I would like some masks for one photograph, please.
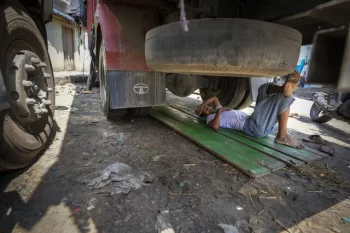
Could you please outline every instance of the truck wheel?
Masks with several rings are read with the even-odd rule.
[[[150,112],[153,109],[150,107],[140,107],[138,108],[130,108],[128,111],[130,116],[137,117],[147,116]]]
[[[253,103],[253,99],[251,97],[251,90],[247,91],[246,92],[246,93],[242,100],[242,101],[238,106],[236,109],[238,110],[242,110],[248,107]]]
[[[249,91],[249,79],[245,78],[229,78],[225,77],[220,79],[218,77],[219,83],[217,89],[201,88],[200,93],[203,100],[205,100],[213,96],[217,97],[222,105],[230,108],[237,109],[251,96],[246,94],[246,92]]]
[[[301,45],[302,37],[301,33],[294,29],[281,25],[260,21],[245,19],[198,19],[200,20],[189,20],[189,32],[184,32],[180,23],[173,23],[154,28],[147,33],[145,45],[145,53],[147,65],[157,71],[169,73],[178,73],[223,76],[269,77],[285,75],[290,72],[295,68],[299,55]]]
[[[102,109],[104,113],[104,115],[108,118],[120,118],[124,117],[127,113],[127,109],[111,109],[110,106],[110,91],[108,83],[108,80],[109,76],[107,75],[106,60],[105,52],[105,48],[103,40],[101,42],[99,54],[99,69],[99,74],[100,92]]]
[[[40,152],[45,146],[53,131],[53,118],[55,101],[54,92],[54,82],[52,69],[44,39],[34,22],[24,8],[16,3],[7,3],[0,6],[0,19],[3,24],[0,28],[0,57],[1,69],[4,79],[10,105],[9,109],[0,112],[0,170],[6,170],[22,168],[28,165],[36,160]]]
[[[332,118],[332,117],[325,115],[321,115],[321,113],[322,111],[318,108],[316,104],[314,103],[311,108],[310,111],[310,117],[313,122],[323,124],[321,123],[325,123],[333,119]]]

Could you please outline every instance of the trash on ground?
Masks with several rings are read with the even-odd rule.
[[[152,159],[153,162],[158,162],[161,157],[164,157],[161,155],[156,155],[158,156],[154,156]]]
[[[128,194],[132,190],[137,190],[143,186],[147,186],[153,181],[154,177],[147,172],[137,171],[132,168],[128,165],[123,163],[115,163],[110,165],[102,171],[101,176],[98,177],[90,181],[87,186],[93,189],[99,189],[107,186],[109,187],[97,193],[103,193],[112,195],[123,194]]]
[[[247,197],[249,197],[251,195],[258,195],[259,193],[259,191],[254,187],[248,184],[245,184],[245,185],[241,187],[238,191],[238,193],[239,193],[244,196]]]
[[[236,226],[234,226],[226,224],[221,223],[217,225],[219,226],[223,229],[224,233],[239,233],[239,232]]]
[[[350,218],[344,217],[343,216],[342,220],[347,223],[350,223]]]
[[[302,140],[310,143],[314,143],[322,145],[329,145],[330,143],[322,138],[320,135],[311,135],[307,137]]]
[[[57,171],[58,169],[55,167],[53,167],[49,170],[53,171]]]
[[[87,210],[89,211],[95,208],[97,203],[97,199],[94,197],[92,198],[88,201],[86,205],[87,205]]]
[[[167,215],[169,212],[170,211],[166,210],[158,214],[156,224],[156,228],[158,231],[158,233],[175,233],[172,226],[169,222],[167,216]]]
[[[243,207],[239,206],[237,206],[236,209],[239,210],[243,210]]]
[[[249,223],[247,221],[243,220],[237,220],[234,226],[232,225],[225,224],[221,223],[217,225],[222,228],[224,232],[225,233],[250,233],[252,230]]]

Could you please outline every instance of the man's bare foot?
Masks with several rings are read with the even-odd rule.
[[[279,144],[285,145],[291,147],[299,149],[303,149],[304,147],[304,145],[299,143],[293,138],[287,134],[286,136],[282,138],[283,137],[276,137],[274,141]]]
[[[283,86],[283,95],[286,97],[290,97],[293,93],[297,86],[300,80],[300,73],[298,71],[294,71],[293,73],[288,74],[287,78]]]

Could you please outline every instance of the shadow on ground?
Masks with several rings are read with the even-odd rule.
[[[74,95],[68,91],[57,97],[56,121],[61,129],[50,147],[37,163],[26,170],[10,172],[1,174],[0,221],[0,232],[137,232],[155,232],[155,222],[159,211],[169,210],[169,219],[176,232],[223,232],[217,225],[222,223],[235,225],[236,220],[246,220],[255,232],[279,232],[290,227],[302,226],[302,221],[334,208],[348,199],[350,194],[348,165],[350,165],[350,158],[344,155],[349,151],[340,145],[336,157],[323,159],[312,166],[306,165],[296,169],[286,168],[262,178],[251,180],[240,172],[166,127],[149,117],[109,121],[104,118],[99,109],[99,94]],[[116,162],[121,162],[143,171],[147,171],[156,177],[150,186],[143,187],[126,195],[109,196],[98,194],[86,187],[86,182],[98,176],[103,169]],[[311,230],[320,227],[331,230],[335,228],[342,232],[349,228],[341,223],[340,216],[350,210],[339,207],[326,221],[323,217],[313,220]],[[343,138],[350,138],[347,133],[338,138],[342,132],[329,125],[322,125],[322,130],[329,130],[329,136],[345,142]],[[330,183],[325,177],[344,177],[340,184]],[[180,100],[194,107],[199,101],[187,98]],[[249,193],[242,194],[239,188],[251,186]],[[295,130],[294,134],[304,137],[300,130]],[[179,101],[178,97],[169,97],[170,101]],[[310,175],[306,170],[313,171],[316,176]],[[323,167],[324,177],[318,173]],[[310,123],[302,117],[300,121]]]

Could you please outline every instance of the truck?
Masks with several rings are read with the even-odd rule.
[[[342,0],[175,0],[86,0],[87,8],[87,23],[92,61],[89,87],[99,83],[102,109],[107,118],[118,118],[126,116],[146,116],[150,111],[152,106],[166,104],[166,89],[178,96],[186,97],[198,89],[203,100],[216,95],[223,105],[236,109],[242,109],[250,105],[255,99],[259,85],[266,82],[266,77],[283,76],[295,69],[301,45],[314,44],[309,69],[308,81],[330,85],[342,90],[350,90],[348,57],[350,49],[349,44],[350,0]],[[46,144],[53,129],[54,97],[54,85],[51,66],[46,46],[45,22],[49,21],[51,16],[52,1],[36,0],[11,0],[0,4],[2,21],[0,43],[1,70],[0,85],[0,166],[2,170],[24,167],[34,161]]]
[[[147,115],[153,105],[166,104],[166,88],[177,96],[184,97],[199,89],[203,100],[215,95],[226,106],[236,109],[243,109],[250,105],[255,98],[258,87],[267,80],[260,77],[276,77],[285,75],[296,67],[301,45],[315,43],[308,81],[335,85],[340,82],[339,88],[349,88],[345,51],[348,45],[347,40],[349,17],[349,1],[339,1],[315,0],[309,1],[247,0],[115,0],[87,0],[88,28],[91,33],[90,40],[93,60],[92,77],[98,77],[101,93],[101,102],[104,113],[107,117],[140,116]],[[93,78],[91,84],[96,83]]]

